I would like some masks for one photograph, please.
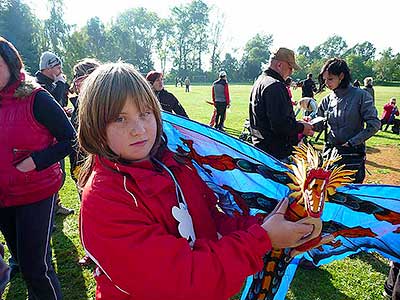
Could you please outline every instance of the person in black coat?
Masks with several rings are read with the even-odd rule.
[[[302,82],[302,98],[306,97],[313,98],[314,98],[314,94],[317,90],[316,85],[312,78],[313,75],[310,72],[307,76],[307,79]]]
[[[255,146],[273,156],[279,160],[287,161],[288,156],[292,155],[293,146],[297,145],[299,133],[309,136],[313,135],[312,125],[304,121],[297,121],[293,110],[293,106],[286,86],[285,81],[292,73],[294,69],[301,68],[296,64],[294,52],[286,48],[280,48],[270,57],[270,66],[259,77],[253,86],[250,97],[249,110],[250,130],[252,137],[252,141]]]
[[[164,89],[163,76],[161,72],[154,71],[150,71],[146,76],[147,81],[150,83],[161,105],[162,110],[176,114],[184,117],[189,118],[185,110],[178,100],[173,94],[169,92]]]

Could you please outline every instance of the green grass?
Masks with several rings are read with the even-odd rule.
[[[291,300],[339,300],[382,299],[383,284],[389,270],[388,262],[377,255],[362,254],[352,258],[347,258],[311,271],[298,270],[287,298]],[[75,209],[76,213],[72,216],[64,217],[56,216],[56,222],[57,228],[52,238],[52,244],[54,257],[53,261],[61,282],[64,299],[80,300],[89,299],[94,299],[95,289],[95,283],[92,277],[92,268],[81,268],[77,263],[78,259],[84,255],[79,239],[78,220],[78,214],[80,203],[73,181],[67,176],[66,182],[60,193],[64,205]],[[210,86],[191,86],[191,93],[185,93],[183,88],[168,85],[167,89],[176,95],[192,119],[202,122],[208,123],[214,107],[204,102],[211,99],[211,93]],[[248,113],[248,102],[251,85],[233,85],[229,87],[232,100],[231,112],[227,115],[226,125],[228,133],[238,136]],[[379,147],[393,145],[399,146],[399,137],[388,132],[380,132],[368,141],[368,148],[379,152]],[[3,299],[12,300],[22,300],[26,298],[26,290],[21,277],[17,276],[6,289]],[[394,87],[376,87],[376,104],[380,116],[383,105],[392,96],[400,98],[400,88]],[[293,93],[296,100],[300,98],[301,90],[297,89]],[[385,168],[381,172],[388,172]],[[317,96],[318,101],[322,96]],[[238,299],[239,295],[233,298]]]

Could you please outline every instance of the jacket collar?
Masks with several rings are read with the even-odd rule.
[[[35,76],[37,79],[38,83],[46,85],[52,85],[54,80],[53,80],[45,75],[40,71],[39,71],[37,72],[36,72]]]
[[[267,75],[272,77],[282,82],[284,82],[285,81],[281,75],[277,72],[269,67],[265,72]]]
[[[119,173],[123,176],[127,176],[136,183],[138,189],[142,191],[145,195],[150,196],[159,193],[167,186],[174,182],[172,180],[162,180],[161,177],[170,176],[161,166],[157,166],[155,162],[148,160],[137,162],[133,162],[129,164],[124,164],[116,162],[113,162],[103,157],[96,156],[94,164],[103,166],[104,168],[113,170],[115,173]],[[171,170],[180,165],[174,158],[174,153],[167,149],[163,150],[161,162]]]
[[[14,97],[15,92],[19,86],[20,86],[21,82],[25,80],[25,74],[21,72],[19,76],[18,80],[11,84],[12,85],[7,86],[0,91],[0,96],[3,98],[10,98]]]
[[[337,88],[337,89],[333,91],[336,97],[341,98],[345,96],[351,91],[352,87],[350,85],[344,88]]]

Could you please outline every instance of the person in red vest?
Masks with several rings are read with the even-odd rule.
[[[50,240],[53,223],[56,195],[62,183],[62,173],[59,161],[70,153],[76,134],[63,109],[48,92],[39,86],[33,77],[29,76],[23,69],[24,65],[20,55],[13,45],[4,38],[0,36],[0,139],[1,143],[0,152],[0,230],[4,237],[12,256],[18,265],[28,288],[29,299],[62,299],[60,284],[52,265],[52,253],[50,247]]]

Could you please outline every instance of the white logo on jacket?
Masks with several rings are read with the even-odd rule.
[[[193,225],[192,219],[185,203],[179,203],[179,207],[176,206],[172,207],[172,214],[174,218],[178,221],[178,230],[181,236],[186,239],[188,240],[190,246],[193,248],[194,243],[196,239],[194,230]]]

